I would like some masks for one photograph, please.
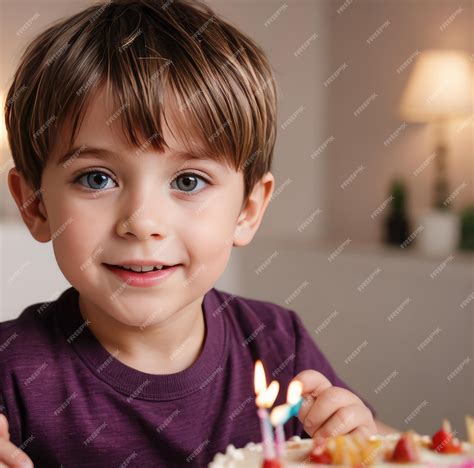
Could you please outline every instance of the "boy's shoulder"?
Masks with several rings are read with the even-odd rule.
[[[217,301],[213,301],[213,305],[218,305],[211,311],[213,318],[223,313],[232,321],[238,322],[241,325],[263,323],[270,327],[275,328],[283,327],[287,329],[296,325],[300,320],[297,314],[292,310],[275,303],[267,300],[250,298],[245,296],[234,294],[214,288],[212,291]]]
[[[212,317],[223,316],[233,336],[238,338],[243,346],[255,347],[260,348],[260,346],[270,349],[278,349],[285,352],[290,352],[295,349],[302,340],[306,339],[304,325],[300,317],[292,310],[267,300],[249,298],[241,295],[237,295],[213,288],[213,300],[207,303],[215,306],[209,311]]]
[[[265,300],[252,299],[213,289],[219,305],[213,314],[222,313],[227,322],[231,324],[235,341],[239,342],[239,348],[245,347],[257,358],[263,358],[272,363],[280,363],[276,370],[286,367],[293,360],[293,366],[294,374],[306,369],[313,369],[322,373],[335,385],[347,387],[345,383],[339,379],[328,360],[311,335],[300,316],[293,310]]]

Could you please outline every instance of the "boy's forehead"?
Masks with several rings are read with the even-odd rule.
[[[133,158],[137,156],[137,150],[134,150],[136,154],[131,154],[128,152],[122,152],[114,148],[100,147],[83,144],[74,146],[65,152],[60,154],[55,161],[55,165],[59,167],[61,166],[66,167],[73,161],[77,159],[97,158],[107,160],[120,160],[133,162]],[[199,156],[199,154],[184,150],[168,150],[162,154],[184,165],[189,161],[202,160],[208,161],[217,165],[218,163],[213,160]]]
[[[122,120],[125,110],[130,104],[126,102],[122,104],[116,102],[111,96],[106,93],[104,85],[89,97],[88,105],[86,106],[83,119],[74,139],[74,147],[77,142],[86,141],[101,143],[100,146],[127,146],[127,141],[123,132],[122,124]],[[175,140],[174,133],[169,130],[166,124],[163,120],[161,128],[161,133],[163,138],[169,147],[179,150],[179,143]],[[140,135],[140,140],[142,145],[150,143],[152,139],[156,139],[157,135],[153,134],[150,135]]]
[[[113,103],[113,99],[108,99],[103,89],[100,89],[91,99],[84,112],[84,116],[76,133],[72,144],[70,144],[71,128],[72,119],[67,119],[63,122],[62,127],[57,136],[57,140],[53,152],[56,165],[63,164],[69,157],[82,155],[83,156],[95,155],[101,157],[119,159],[123,154],[153,152],[151,145],[158,136],[157,132],[147,136],[140,133],[140,145],[131,147],[123,131],[121,116],[126,104],[119,107]],[[210,159],[209,150],[194,133],[192,128],[188,126],[178,132],[176,125],[187,125],[182,117],[178,123],[175,112],[169,112],[161,122],[161,137],[165,143],[163,154],[180,160],[199,159]],[[187,138],[186,144],[179,140],[176,135],[185,134]]]

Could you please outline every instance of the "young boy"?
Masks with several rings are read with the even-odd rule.
[[[254,361],[262,359],[269,380],[278,379],[281,389],[275,405],[285,402],[287,386],[294,377],[303,383],[305,401],[298,416],[285,425],[286,436],[320,437],[357,431],[367,434],[393,431],[373,418],[373,412],[338,377],[295,313],[272,303],[235,296],[212,287],[225,269],[232,249],[251,243],[274,191],[274,178],[270,171],[276,132],[276,87],[270,65],[260,47],[204,5],[195,1],[115,0],[85,10],[50,27],[29,45],[17,70],[5,104],[7,131],[15,165],[9,174],[9,189],[31,234],[38,242],[52,241],[58,266],[71,285],[56,301],[29,305],[18,318],[0,324],[0,461],[7,466],[68,467],[141,466],[204,466],[230,443],[238,447],[261,440],[253,384]]]

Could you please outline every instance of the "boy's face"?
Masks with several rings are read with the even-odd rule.
[[[52,239],[57,262],[66,279],[80,292],[82,301],[89,307],[99,308],[113,318],[124,324],[141,327],[161,323],[174,313],[201,298],[214,285],[225,269],[233,245],[247,245],[257,230],[273,189],[273,177],[269,172],[263,184],[256,188],[247,208],[242,207],[244,188],[243,174],[211,160],[189,160],[180,158],[172,152],[182,149],[163,123],[163,135],[169,149],[162,153],[155,152],[144,137],[141,148],[127,146],[119,131],[120,119],[110,120],[118,110],[107,106],[104,94],[100,93],[91,103],[73,146],[82,148],[63,163],[57,163],[68,149],[64,138],[55,148],[42,174],[42,201],[22,215],[35,238],[43,242]],[[124,264],[131,259],[153,260],[169,265],[180,264],[176,271],[161,283],[150,287],[129,286],[103,264]],[[22,203],[19,178],[10,173],[10,189],[18,204]],[[92,147],[105,149],[116,154],[107,158],[86,153]],[[88,175],[78,175],[86,170],[95,171]],[[192,172],[194,177],[179,176]]]

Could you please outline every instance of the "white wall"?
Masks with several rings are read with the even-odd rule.
[[[335,141],[324,156],[329,163],[329,235],[333,240],[350,238],[361,241],[371,242],[380,240],[382,215],[374,222],[369,215],[389,196],[388,192],[392,176],[402,175],[408,185],[408,209],[415,228],[419,217],[432,201],[434,170],[436,165],[434,161],[417,176],[412,173],[433,153],[435,141],[432,129],[427,125],[410,123],[391,144],[385,146],[384,141],[404,122],[396,113],[404,87],[413,68],[413,60],[398,73],[397,69],[416,52],[431,48],[453,48],[465,51],[473,57],[473,33],[474,3],[470,0],[455,2],[443,0],[366,0],[353,3],[339,15],[336,11],[341,2],[334,2],[330,17],[330,33],[327,44],[330,49],[331,69],[335,71],[340,64],[346,62],[348,67],[328,88],[330,106],[328,110],[329,132],[334,135]],[[465,182],[467,187],[461,190],[450,206],[456,211],[474,200],[474,108],[471,115],[452,123],[448,159],[448,173],[451,193]],[[350,185],[343,190],[340,185],[360,166],[365,167]],[[355,117],[353,113],[374,92],[377,96],[359,116]],[[382,32],[368,44],[367,39],[380,27]],[[460,133],[455,131],[466,119],[468,123]]]

